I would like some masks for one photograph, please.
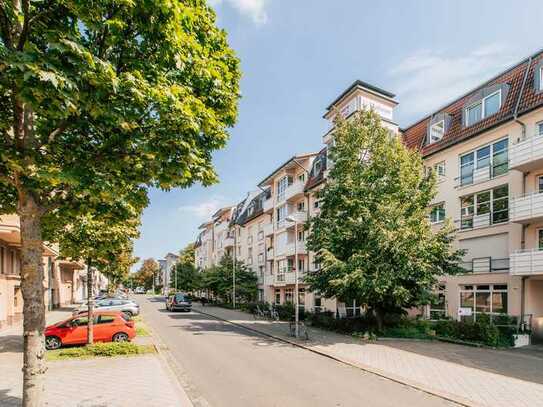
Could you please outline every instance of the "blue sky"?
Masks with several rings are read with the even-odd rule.
[[[238,123],[231,131],[231,139],[227,147],[214,155],[214,164],[220,178],[220,184],[205,188],[198,185],[189,189],[166,192],[153,190],[150,195],[151,203],[144,213],[140,239],[135,244],[135,255],[141,258],[160,258],[170,251],[176,252],[196,237],[198,225],[219,207],[236,203],[274,168],[293,154],[320,150],[327,123],[322,117],[326,106],[357,78],[372,83],[396,94],[399,105],[395,112],[396,121],[404,127],[543,46],[543,3],[539,0],[518,2],[495,0],[416,1],[412,0],[365,1],[361,0],[210,0],[218,15],[218,24],[228,32],[230,44],[239,56],[243,73]]]

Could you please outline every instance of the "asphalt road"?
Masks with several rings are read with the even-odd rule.
[[[135,296],[141,306],[142,316],[168,350],[176,371],[189,396],[196,406],[230,407],[291,406],[343,406],[400,407],[451,406],[456,405],[449,402],[394,382],[278,341],[272,340],[228,323],[194,312],[166,312],[162,299]]]

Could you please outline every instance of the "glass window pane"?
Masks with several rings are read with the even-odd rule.
[[[538,123],[537,128],[538,126],[538,135],[543,135],[543,123]],[[542,82],[543,84],[543,81]]]
[[[490,292],[477,292],[476,295],[476,312],[481,313],[490,313],[491,309],[490,300]]]
[[[498,92],[484,99],[485,107],[485,117],[487,117],[494,114],[498,112],[500,108],[500,104],[501,94],[502,93]]]
[[[493,192],[493,198],[494,200],[505,197],[508,197],[508,185],[505,185],[494,189]]]
[[[495,313],[507,313],[507,292],[493,292],[492,297],[492,312]]]
[[[469,308],[473,309],[474,305],[474,293],[472,292],[461,292],[460,297],[460,306],[463,308]]]
[[[482,116],[482,105],[483,104],[479,103],[477,104],[472,106],[467,109],[467,124],[468,126],[473,124],[481,120]]]
[[[490,153],[491,147],[487,146],[477,150],[477,168],[482,168],[486,167],[490,165]]]
[[[538,232],[538,247],[540,250],[543,249],[543,229],[539,229]]]

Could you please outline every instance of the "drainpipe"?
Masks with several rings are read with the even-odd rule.
[[[514,113],[514,121],[519,124],[521,125],[522,131],[522,140],[524,140],[526,136],[526,124],[518,119],[518,111],[523,92],[524,91],[527,80],[528,75],[532,60],[532,57],[529,57],[526,70],[523,79],[522,85],[520,89],[519,94],[515,108]]]
[[[525,297],[526,297],[525,293],[525,289],[527,276],[522,276],[521,283],[521,313],[519,323],[519,328],[520,326],[521,328],[524,323],[525,307]]]

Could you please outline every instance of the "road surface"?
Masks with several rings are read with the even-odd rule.
[[[264,337],[228,323],[194,312],[166,312],[162,298],[136,296],[136,300],[140,303],[142,316],[168,350],[178,376],[196,406],[229,407],[291,406],[302,407],[335,406],[402,407],[451,406],[455,404],[391,381],[296,347]]]

